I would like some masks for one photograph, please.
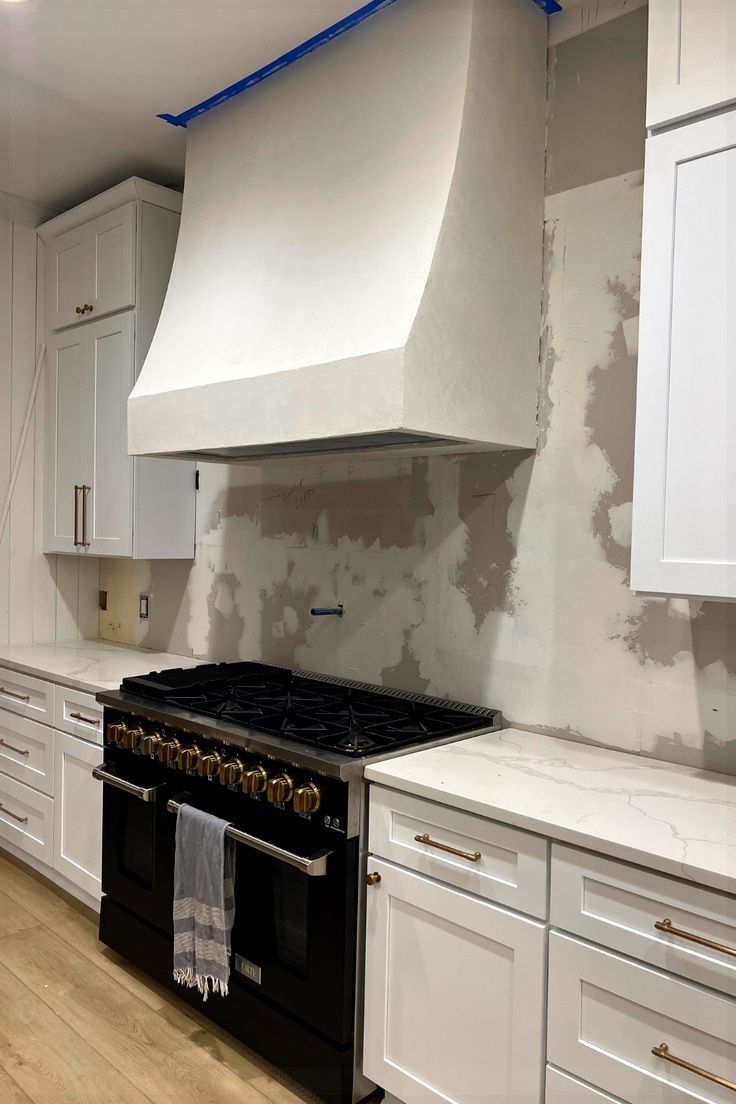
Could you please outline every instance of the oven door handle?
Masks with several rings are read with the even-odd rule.
[[[165,783],[163,783],[148,787],[140,786],[121,777],[114,773],[114,768],[109,763],[103,763],[92,769],[92,777],[144,802],[151,802],[155,800],[158,793],[165,787]]]
[[[304,857],[236,828],[229,824],[225,830],[225,835],[236,842],[298,869],[309,876],[316,877],[327,875],[327,859],[333,853],[328,850],[321,851],[309,857]],[[167,808],[170,813],[177,814],[184,803],[172,799],[167,802]]]

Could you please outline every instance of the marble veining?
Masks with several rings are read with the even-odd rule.
[[[86,692],[93,693],[107,689],[117,689],[123,677],[132,676],[167,668],[196,666],[198,661],[190,657],[91,640],[75,640],[48,644],[6,645],[0,648],[0,666]]]
[[[736,893],[736,777],[648,760],[632,755],[515,729],[508,729],[412,754],[369,767],[366,773],[369,780],[564,841],[732,893]]]

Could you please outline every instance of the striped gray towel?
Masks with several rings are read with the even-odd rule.
[[[223,996],[228,995],[230,937],[234,914],[235,843],[224,836],[227,822],[184,803],[179,809],[176,828],[175,882],[173,912],[174,934],[174,979],[178,983],[191,988],[196,986],[206,1002],[210,990]]]

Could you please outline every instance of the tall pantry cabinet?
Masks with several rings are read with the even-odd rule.
[[[176,460],[133,458],[127,452],[127,399],[147,353],[163,303],[175,249],[181,210],[181,194],[134,177],[37,228],[45,248],[45,317],[47,350],[48,394],[44,518],[44,551],[51,553],[138,558],[192,558],[194,550],[195,464]]]
[[[651,0],[649,10],[648,137],[645,170],[635,476],[633,512],[631,586],[642,592],[724,599],[736,599],[736,5],[733,0]]]

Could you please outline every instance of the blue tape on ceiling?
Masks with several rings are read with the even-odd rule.
[[[562,5],[555,0],[531,0],[546,14],[551,15],[559,12],[563,10]]]
[[[356,26],[380,10],[396,2],[396,0],[372,0],[370,2],[258,70],[178,115],[160,114],[157,117],[174,126],[186,128],[189,121],[254,86]],[[553,4],[556,0],[545,0]]]

